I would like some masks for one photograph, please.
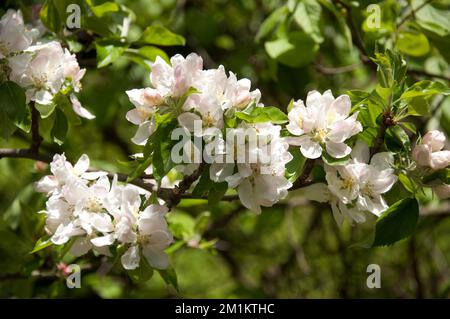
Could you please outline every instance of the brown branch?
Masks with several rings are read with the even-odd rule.
[[[322,65],[318,63],[314,63],[314,67],[318,72],[323,74],[326,75],[334,75],[351,72],[357,69],[362,64],[358,63],[339,67],[327,67]]]
[[[387,109],[382,115],[382,119],[378,133],[374,143],[370,150],[370,158],[380,150],[384,142],[386,131],[390,126],[394,126],[396,124],[393,119],[393,115],[391,111]]]
[[[43,140],[39,133],[39,119],[40,115],[38,111],[35,106],[34,102],[32,102],[31,104],[30,102],[31,114],[31,131],[32,139],[30,147],[30,152],[36,154],[40,153],[39,152],[39,148]]]
[[[315,160],[316,159],[307,159],[303,168],[303,169],[302,173],[294,183],[291,189],[292,190],[298,189],[306,186],[311,185],[311,182],[307,182],[307,180],[311,173],[314,166]]]
[[[190,175],[185,177],[173,190],[169,195],[167,199],[165,199],[166,203],[169,208],[169,209],[174,206],[175,206],[181,201],[182,197],[185,193],[191,186],[201,175],[206,164],[203,161],[196,170]]]
[[[427,0],[416,8],[411,8],[411,11],[397,24],[396,28],[398,28],[406,22],[409,18],[414,17],[415,14],[424,7],[434,1],[435,0]]]
[[[413,75],[419,75],[431,78],[437,78],[450,82],[450,77],[443,75],[439,74],[435,74],[427,72],[428,71],[413,69],[411,69],[407,72]]]
[[[52,160],[52,158],[46,155],[45,155],[38,153],[33,152],[31,149],[0,149],[0,159],[3,158],[21,158],[30,159],[47,163],[50,163]]]

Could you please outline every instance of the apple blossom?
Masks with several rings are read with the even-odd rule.
[[[436,130],[428,132],[423,138],[421,143],[416,145],[413,150],[412,154],[413,158],[419,166],[428,167],[434,170],[442,169],[450,165],[450,151],[443,149],[445,145],[445,141],[446,139],[444,133]]]
[[[350,98],[346,95],[341,95],[335,99],[330,90],[321,94],[316,91],[309,92],[306,101],[306,107],[301,99],[294,103],[294,108],[288,113],[289,123],[286,127],[290,133],[296,136],[289,139],[289,143],[293,145],[299,145],[302,153],[305,157],[313,159],[321,157],[324,148],[329,155],[335,158],[342,158],[350,154],[351,148],[344,141],[362,131],[362,126],[357,120],[358,113],[357,112],[350,116],[351,104]]]
[[[31,44],[33,40],[32,32],[28,30],[24,23],[21,11],[17,11],[10,9],[1,17],[0,22],[0,60],[8,57],[15,53],[17,53],[26,50]]]

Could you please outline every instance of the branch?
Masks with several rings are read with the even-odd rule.
[[[292,190],[298,189],[304,187],[311,185],[312,183],[306,181],[310,175],[314,166],[315,160],[316,159],[307,159],[303,168],[303,169],[302,173],[294,183],[291,189]]]
[[[191,186],[201,175],[206,164],[203,161],[196,170],[190,175],[185,177],[173,190],[169,195],[169,196],[165,201],[170,210],[170,208],[177,205],[180,201],[185,193]],[[159,196],[159,191],[158,194]]]
[[[30,102],[31,114],[31,131],[32,139],[30,147],[30,152],[36,154],[40,153],[39,152],[39,148],[43,140],[39,133],[39,119],[40,115],[38,111],[35,106],[34,102],[32,102],[31,104]]]
[[[317,71],[325,75],[334,75],[351,72],[357,69],[362,64],[358,63],[339,67],[327,67],[322,65],[318,63],[315,63],[314,66]]]
[[[370,152],[370,158],[376,153],[379,151],[382,146],[384,142],[386,131],[390,126],[394,126],[395,124],[394,120],[393,119],[393,115],[391,111],[387,110],[382,114],[383,118],[381,122],[379,130],[375,141],[373,146],[371,147]]]
[[[30,159],[47,163],[50,163],[52,160],[52,158],[46,155],[41,154],[37,152],[34,152],[30,149],[0,149],[0,159],[3,158],[23,158]]]
[[[430,73],[426,71],[423,70],[411,69],[407,72],[413,75],[420,75],[425,76],[431,78],[437,78],[450,82],[450,77],[443,75]]]
[[[405,23],[408,19],[412,17],[420,10],[427,5],[434,1],[435,0],[427,0],[416,8],[411,8],[411,11],[397,24],[396,28],[398,28]]]

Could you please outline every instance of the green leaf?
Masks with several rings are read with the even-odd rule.
[[[96,41],[97,63],[97,67],[100,68],[104,67],[112,63],[122,56],[128,47],[128,45],[124,43],[120,43],[116,42],[112,43],[108,41]]]
[[[282,6],[277,9],[270,14],[264,21],[261,25],[256,35],[255,40],[258,42],[262,39],[266,37],[279,25],[287,18],[289,11],[287,7],[288,6]]]
[[[154,272],[152,268],[145,257],[141,255],[140,265],[137,268],[133,270],[129,270],[128,273],[129,277],[131,278],[133,282],[137,284],[146,282],[153,277],[153,272]]]
[[[419,26],[426,30],[432,32],[441,37],[444,37],[450,34],[450,11],[447,9],[439,9],[431,5],[426,5],[416,12],[415,13],[415,19]],[[424,2],[424,0],[414,0],[412,5],[416,8]]]
[[[299,147],[294,147],[288,151],[292,154],[292,158],[293,157],[291,161],[286,164],[286,170],[287,178],[288,176],[290,182],[294,182],[300,175],[304,165],[306,161],[306,158],[302,155]]]
[[[446,168],[434,172],[428,175],[423,178],[423,183],[427,184],[428,185],[449,184],[450,184],[450,169]]]
[[[288,116],[279,109],[275,107],[255,107],[246,112],[246,110],[242,111],[235,112],[236,117],[250,123],[269,122],[269,121],[275,124],[280,124],[288,122]]]
[[[178,281],[177,276],[175,270],[171,267],[168,268],[164,270],[158,270],[158,271],[162,278],[166,283],[167,284],[172,286],[177,290],[175,291],[179,292]]]
[[[128,183],[141,176],[144,172],[152,163],[152,157],[148,156],[143,162],[139,163],[139,164],[128,177],[127,180]]]
[[[53,32],[57,33],[61,30],[62,26],[62,20],[59,14],[58,9],[55,3],[56,0],[46,0],[40,11],[40,19],[46,28]]]
[[[174,129],[178,122],[171,120],[173,121],[168,122],[164,122],[160,124],[156,131],[151,135],[150,140],[153,150],[152,162],[153,166],[153,174],[159,186],[162,179],[175,165],[171,158],[171,152],[172,146],[178,141],[174,141],[170,138],[172,130]]]
[[[24,90],[14,82],[8,81],[0,84],[0,136],[4,138],[8,138],[15,130],[15,125],[20,125],[20,123],[26,119],[27,113],[26,99]]]
[[[63,144],[67,134],[68,128],[68,123],[67,119],[65,115],[60,109],[56,109],[54,122],[53,127],[51,131],[51,136],[53,139],[53,141],[59,145]]]
[[[414,57],[420,57],[426,55],[430,50],[430,46],[427,37],[423,33],[413,30],[407,31],[401,31],[398,36],[397,47],[401,52]]]
[[[104,16],[105,14],[113,12],[118,12],[120,8],[119,5],[113,2],[105,2],[101,4],[96,6],[91,6],[91,9],[95,16],[99,17],[100,18]]]
[[[304,30],[306,34],[310,35],[315,42],[319,44],[323,42],[323,38],[322,33],[320,28],[320,24],[322,9],[320,5],[317,0],[304,0],[299,2],[295,10],[293,15],[295,20],[300,27]]]
[[[421,96],[419,96],[415,98],[411,98],[408,103],[408,111],[407,115],[412,116],[429,116],[430,114],[430,106],[428,101],[425,97]]]
[[[160,25],[153,25],[146,28],[141,37],[140,41],[150,44],[165,46],[172,46],[179,45],[184,46],[186,41],[183,36],[176,34],[164,27]]]
[[[159,56],[164,60],[169,63],[169,59],[166,53],[162,50],[156,47],[152,46],[143,46],[145,47],[141,47],[138,51],[141,56],[151,61],[155,61],[157,56]]]
[[[35,106],[38,111],[40,114],[41,118],[45,119],[52,115],[56,107],[56,103],[52,103],[45,105],[36,103]]]
[[[303,32],[295,31],[289,33],[285,36],[272,41],[267,41],[265,44],[265,48],[269,56],[281,63],[294,68],[304,66],[310,63],[314,60],[319,47],[314,41],[313,39]]]
[[[416,199],[407,198],[397,202],[379,217],[376,223],[374,241],[372,247],[391,245],[398,241],[411,235],[415,230],[419,216],[419,207]]]
[[[198,182],[197,183],[192,192],[193,197],[201,197],[207,193],[213,186],[214,182],[210,179],[210,174],[209,165],[207,165],[203,171]]]
[[[30,253],[31,254],[33,254],[46,248],[52,245],[54,245],[53,244],[50,239],[46,236],[45,237],[41,237],[36,243],[33,249]]]
[[[414,84],[410,87],[401,95],[400,99],[409,99],[417,97],[430,97],[434,95],[439,94],[450,95],[450,88],[442,83],[440,82],[436,82],[427,80],[423,80]]]
[[[350,160],[351,159],[350,155],[347,156],[343,158],[337,159],[338,158],[334,158],[328,154],[324,152],[322,155],[322,158],[325,163],[331,166],[338,166],[347,164]]]
[[[211,207],[217,205],[223,197],[228,189],[228,185],[226,181],[221,183],[214,183],[213,187],[209,190],[208,199],[208,205]]]
[[[389,127],[386,131],[385,142],[387,147],[389,151],[397,152],[401,150],[408,150],[410,147],[410,141],[408,136],[406,133],[400,126],[396,125],[396,126]]]

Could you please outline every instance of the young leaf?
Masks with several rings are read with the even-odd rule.
[[[180,35],[174,33],[162,26],[158,25],[153,25],[146,28],[141,37],[140,41],[150,44],[165,46],[173,46],[178,45],[185,46],[185,39]]]
[[[266,122],[270,121],[275,124],[281,124],[287,122],[289,117],[279,109],[275,107],[253,107],[250,112],[244,111],[236,112],[235,115],[237,118],[247,121],[245,122],[253,123]]]
[[[67,134],[68,128],[68,123],[67,119],[65,115],[60,109],[56,109],[55,116],[54,124],[53,127],[51,131],[51,136],[53,139],[53,141],[59,145],[63,144]]]
[[[36,243],[33,249],[30,253],[31,254],[33,254],[46,248],[52,245],[53,244],[50,240],[49,238],[45,237],[41,237]]]
[[[379,217],[376,223],[374,243],[373,241],[372,247],[391,245],[398,241],[411,235],[415,230],[419,215],[419,207],[416,199],[412,198],[407,198],[397,202]]]
[[[129,277],[131,278],[133,282],[137,284],[146,282],[147,281],[153,276],[153,270],[149,264],[148,265],[147,259],[143,256],[141,256],[140,263],[139,267],[133,270],[129,270],[128,273]]]
[[[96,41],[97,61],[97,67],[100,68],[104,67],[112,63],[122,56],[126,49],[127,49],[128,45],[121,43],[109,43],[109,41]]]
[[[322,33],[320,27],[321,11],[322,13],[321,6],[317,0],[303,0],[297,4],[296,10],[294,12],[294,18],[298,25],[317,43],[323,43],[323,38]]]
[[[400,99],[408,99],[418,97],[430,97],[434,95],[439,94],[450,95],[450,88],[440,82],[435,82],[427,80],[423,80],[414,84],[410,87],[401,95]]]
[[[0,84],[0,132],[2,137],[7,138],[14,132],[15,128],[15,124],[18,124],[26,118],[27,113],[26,100],[24,90],[14,82],[8,81]]]
[[[175,288],[178,293],[179,290],[177,276],[175,270],[171,267],[168,268],[164,270],[158,270],[158,271],[162,278],[166,283],[166,284],[171,285]]]
[[[62,20],[59,14],[57,7],[55,3],[56,0],[46,0],[40,11],[40,19],[46,28],[53,32],[57,33],[61,30],[62,24]]]

